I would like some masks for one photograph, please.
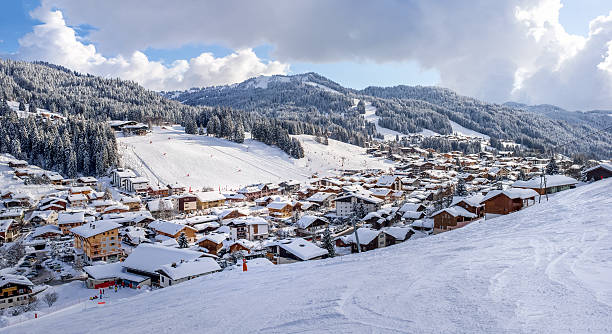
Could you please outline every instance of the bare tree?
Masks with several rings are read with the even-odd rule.
[[[49,292],[44,295],[43,297],[43,301],[50,307],[58,300],[58,293],[54,291],[53,292]]]

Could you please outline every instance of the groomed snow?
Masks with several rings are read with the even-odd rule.
[[[375,115],[376,107],[372,106],[370,102],[365,102],[365,113],[364,117],[366,121],[374,123],[376,127],[376,131],[384,136],[384,140],[395,140],[397,135],[400,138],[407,137],[406,135],[396,131],[383,127],[378,124],[379,116]],[[424,129],[418,133],[426,137],[440,135],[433,131],[426,129]]]
[[[48,333],[50,329],[58,333],[149,333],[158,332],[181,333],[285,333],[308,332],[361,333],[523,333],[609,332],[612,325],[612,247],[612,223],[610,219],[612,178],[561,193],[550,200],[506,216],[473,223],[460,229],[382,249],[330,259],[269,267],[264,270],[220,272],[134,298],[121,300],[101,308],[85,310],[75,308],[3,329],[7,333]]]
[[[185,134],[181,127],[155,127],[151,134],[143,136],[122,137],[118,138],[124,164],[150,180],[152,184],[178,183],[198,189],[204,187],[236,189],[245,185],[262,182],[279,182],[291,179],[305,181],[314,173],[329,174],[331,169],[341,169],[344,161],[344,168],[382,168],[387,169],[392,166],[389,162],[366,155],[364,148],[332,140],[326,145],[316,143],[313,137],[306,135],[294,136],[301,141],[305,151],[305,158],[293,159],[276,147],[266,145],[257,141],[248,139],[242,144],[212,137]]]
[[[463,135],[469,137],[477,137],[489,140],[490,138],[489,136],[473,130],[466,128],[455,122],[449,120],[450,122],[453,133],[455,133]]]

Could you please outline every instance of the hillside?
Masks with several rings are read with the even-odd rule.
[[[363,148],[333,140],[326,146],[315,142],[312,136],[304,135],[296,136],[304,146],[305,157],[301,159],[293,159],[276,147],[268,146],[260,142],[248,139],[241,144],[218,138],[212,137],[186,134],[180,127],[166,128],[155,127],[152,133],[145,136],[121,137],[118,140],[124,163],[155,183],[165,184],[177,182],[192,187],[234,188],[259,182],[279,182],[291,179],[304,181],[315,173],[328,174],[330,170],[342,167],[343,159],[345,168],[389,168],[392,164],[367,156]]]
[[[550,200],[513,214],[473,224],[458,230],[365,253],[318,261],[270,267],[251,268],[247,273],[236,271],[215,274],[129,299],[119,300],[95,309],[73,308],[1,330],[6,333],[46,333],[50,330],[63,333],[146,333],[157,332],[208,333],[371,332],[382,333],[411,332],[514,333],[607,332],[612,326],[612,286],[608,283],[612,273],[612,223],[609,218],[612,199],[609,194],[612,178],[551,196]]]
[[[450,134],[460,127],[479,136],[513,140],[534,149],[542,150],[561,145],[557,150],[569,154],[581,152],[590,153],[602,158],[612,157],[612,130],[597,136],[586,137],[601,127],[594,121],[577,122],[526,109],[519,106],[493,104],[457,94],[449,89],[417,86],[371,87],[361,90],[349,89],[315,73],[308,73],[289,76],[257,77],[234,85],[190,89],[182,92],[161,92],[165,96],[189,105],[226,106],[259,114],[290,122],[304,122],[328,128],[332,133],[331,138],[347,141],[334,133],[338,127],[349,129],[348,137],[361,133],[371,137],[377,132],[370,120],[352,104],[354,99],[364,100],[376,107],[377,125],[403,134],[416,133],[429,130],[441,134]],[[587,116],[590,120],[601,119],[600,115]]]

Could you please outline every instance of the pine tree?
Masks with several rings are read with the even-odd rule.
[[[19,103],[19,107],[17,108],[21,111],[25,111],[26,109],[25,105],[22,99],[21,101],[20,99]]]
[[[181,233],[178,239],[177,240],[178,243],[180,248],[188,248],[189,246],[189,245],[188,241],[184,232],[181,232]]]
[[[209,120],[207,124],[207,133],[211,135],[217,136],[217,135],[220,131],[220,122],[219,118],[215,115],[213,115]]]
[[[242,123],[238,123],[238,124],[235,128],[234,134],[233,137],[233,141],[237,143],[243,143],[245,138],[244,129],[244,125],[243,127]]]
[[[36,105],[35,105],[34,101],[30,101],[29,105],[28,110],[30,113],[36,113],[37,111]]]
[[[464,178],[460,178],[457,185],[456,191],[456,195],[462,197],[463,197],[467,196],[468,192],[467,191],[466,184]]]
[[[559,174],[559,169],[553,156],[550,160],[546,167],[546,174],[550,175],[554,175]]]
[[[335,257],[335,247],[334,243],[332,239],[330,230],[328,226],[324,231],[322,239],[322,242],[324,247],[328,252],[330,257]]]

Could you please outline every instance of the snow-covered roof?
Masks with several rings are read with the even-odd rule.
[[[393,184],[397,178],[397,176],[393,175],[381,175],[377,181],[376,185],[380,187],[388,187],[392,185],[394,185]]]
[[[83,211],[79,211],[75,212],[62,212],[58,213],[57,225],[58,224],[59,225],[83,222],[85,222],[85,212]]]
[[[387,227],[382,229],[383,232],[393,237],[398,240],[405,240],[407,235],[411,230],[409,227]]]
[[[214,191],[209,191],[207,192],[199,192],[195,193],[195,194],[201,202],[223,201],[226,199],[224,195]]]
[[[237,218],[230,221],[230,224],[237,225],[243,225],[241,224],[250,225],[268,225],[268,222],[264,219],[260,217],[239,217],[241,218]]]
[[[265,207],[269,209],[280,210],[284,209],[286,206],[290,206],[293,205],[289,202],[271,202]]]
[[[500,190],[493,190],[487,193],[483,198],[481,202],[484,202],[501,194],[502,194],[512,199],[520,198],[523,199],[531,198],[539,195],[537,192],[531,189],[511,188],[512,189]]]
[[[296,226],[299,228],[304,229],[308,228],[311,224],[318,220],[321,220],[328,224],[329,222],[326,218],[312,215],[304,215],[297,221]]]
[[[315,202],[322,202],[335,195],[333,193],[325,192],[318,192],[306,199],[306,201]]]
[[[336,201],[340,201],[348,198],[355,197],[363,201],[372,203],[377,204],[381,203],[384,201],[382,199],[374,197],[369,194],[368,194],[361,192],[354,192],[356,193],[351,193],[347,195],[337,198],[336,197]]]
[[[70,229],[71,233],[78,235],[84,238],[88,238],[120,227],[122,226],[110,220],[101,220],[90,223],[86,224]]]
[[[169,247],[153,244],[141,244],[137,247],[136,247],[123,263],[124,267],[148,273],[154,273],[164,265],[179,262],[182,260],[187,261],[193,260],[202,256],[201,252],[178,248]]]
[[[382,232],[371,228],[362,227],[357,229],[357,233],[359,238],[359,243],[363,245],[369,244],[372,241]],[[356,234],[352,233],[346,236],[346,241],[350,243],[354,243],[355,241],[355,235]]]
[[[405,211],[402,217],[406,219],[419,219],[423,217],[424,213],[420,211]]]
[[[123,279],[135,282],[141,282],[150,278],[148,277],[132,273],[126,271],[121,262],[117,262],[113,263],[90,266],[86,266],[82,268],[88,275],[97,280],[117,278]]]
[[[211,241],[216,244],[220,244],[224,242],[223,241],[227,239],[228,235],[224,233],[213,233],[204,236],[195,242],[198,243],[208,240]]]
[[[431,216],[435,216],[443,212],[445,212],[449,214],[454,217],[461,217],[474,218],[477,216],[476,215],[468,211],[462,207],[456,206],[452,206],[454,207],[450,207],[434,212]]]
[[[88,197],[86,195],[82,194],[72,194],[67,197],[69,202],[82,201],[87,201],[88,199]]]
[[[563,175],[546,175],[546,186],[547,188],[566,185],[574,185],[578,183],[578,181],[570,177]],[[527,181],[517,181],[512,184],[513,187],[525,188],[538,189],[543,189],[544,185],[540,177],[535,177]]]
[[[196,276],[214,272],[222,270],[217,262],[213,258],[207,257],[202,257],[191,261],[183,262],[176,262],[175,265],[171,264],[162,265],[159,270],[164,274],[169,277],[173,280],[177,280],[191,276]]]
[[[433,228],[434,224],[434,221],[432,220],[417,220],[410,224],[410,226],[414,227],[425,228],[429,228],[429,229]]]
[[[304,261],[308,260],[328,254],[328,251],[315,245],[312,243],[307,241],[302,238],[296,238],[291,240],[282,240],[278,242],[278,246],[302,260]]]
[[[20,285],[33,286],[34,284],[27,278],[25,276],[9,274],[4,274],[0,275],[0,288],[5,286],[8,284],[16,284]]]
[[[602,164],[586,169],[585,172],[589,172],[595,170],[599,168],[602,168],[607,170],[611,172],[612,172],[612,164],[608,163],[602,163]]]
[[[471,206],[476,207],[483,205],[481,204],[483,197],[484,199],[484,195],[480,194],[475,194],[470,196],[464,197],[455,197],[452,202],[451,205],[452,207],[461,202],[464,202]]]
[[[158,220],[150,223],[148,227],[158,232],[159,232],[171,235],[175,235],[181,231],[186,228],[193,230],[196,230],[192,227],[187,225],[166,221]]]
[[[47,233],[52,233],[60,235],[62,233],[61,229],[57,226],[53,225],[45,225],[43,226],[38,227],[32,232],[31,237],[34,238],[43,235]]]
[[[419,211],[423,206],[422,204],[418,203],[405,203],[404,206],[403,204],[399,210],[400,212],[415,211]]]
[[[15,221],[12,219],[3,219],[1,220],[0,221],[0,233],[6,233],[10,227]]]

